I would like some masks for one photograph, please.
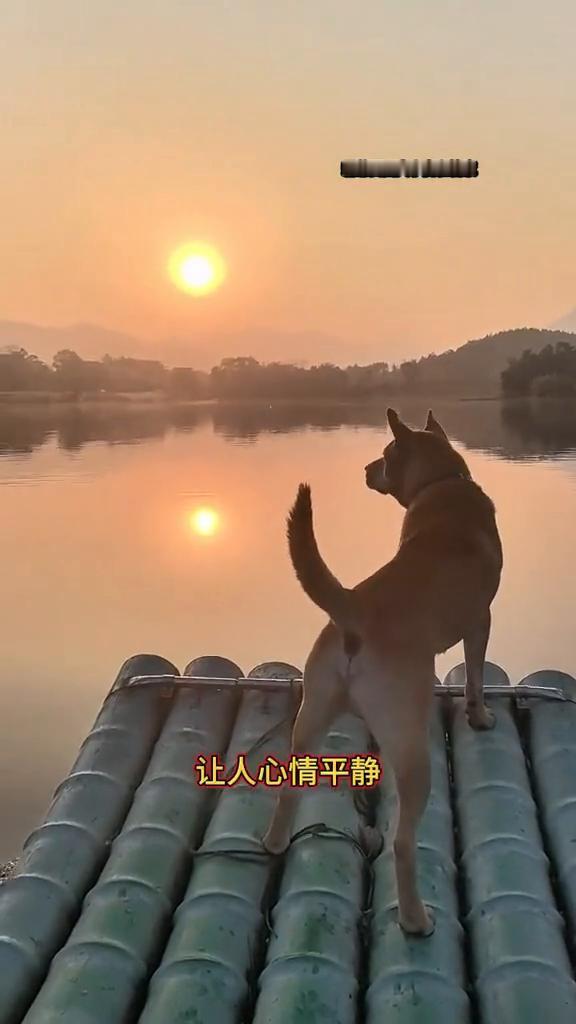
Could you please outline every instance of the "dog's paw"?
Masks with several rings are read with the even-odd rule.
[[[421,912],[412,916],[404,916],[399,918],[399,924],[405,934],[411,937],[424,938],[431,936],[435,930],[435,917],[431,910],[422,906]]]
[[[485,707],[468,709],[467,708],[466,715],[470,727],[476,731],[488,731],[493,729],[496,723],[496,717],[493,711]]]

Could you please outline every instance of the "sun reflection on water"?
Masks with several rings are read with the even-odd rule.
[[[212,537],[219,531],[221,524],[221,519],[219,514],[213,507],[207,506],[201,506],[192,511],[189,516],[189,522],[190,528],[194,534],[204,537]]]

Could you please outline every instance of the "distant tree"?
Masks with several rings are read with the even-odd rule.
[[[257,397],[261,389],[261,370],[260,363],[252,357],[239,356],[222,359],[219,365],[211,370],[211,378],[212,386],[215,396],[223,398],[242,398]]]
[[[168,372],[165,367],[160,361],[139,359],[127,357],[116,358],[105,355],[102,361],[105,373],[106,382],[105,386],[107,390],[114,392],[139,392],[164,390],[168,382]]]
[[[308,372],[308,382],[312,391],[316,397],[329,398],[341,397],[345,396],[347,389],[347,380],[345,371],[339,367],[328,363],[317,366],[312,366]]]
[[[58,351],[53,359],[54,383],[57,389],[68,394],[75,399],[86,393],[95,392],[103,388],[105,384],[105,376],[101,362],[84,361],[76,352],[68,349]]]
[[[313,398],[340,399],[371,394],[384,388],[389,377],[388,363],[378,363],[366,366],[355,365],[344,369],[330,363],[315,365],[306,368],[300,365],[276,362],[264,364],[251,357],[233,357],[223,359],[220,364],[212,369],[210,376],[210,384],[213,396],[224,399],[239,398],[260,398],[266,400],[273,398]]]
[[[576,348],[565,341],[561,341],[555,345],[548,344],[537,353],[526,349],[519,358],[511,361],[501,375],[501,383],[502,393],[507,397],[535,395],[540,396],[568,396],[576,393]]]
[[[346,368],[347,393],[352,398],[360,398],[385,389],[388,383],[390,372],[388,363],[383,362],[366,365],[353,364]]]
[[[52,383],[52,375],[48,366],[42,362],[34,355],[28,353],[25,349],[7,346],[0,353],[0,391],[41,390],[51,389]]]
[[[412,388],[421,378],[421,368],[419,364],[416,360],[410,360],[402,363],[400,367],[400,371],[403,378],[404,382],[408,388]]]
[[[204,383],[200,374],[196,371],[190,368],[184,367],[178,367],[168,370],[166,390],[169,395],[175,398],[193,400],[204,396]]]
[[[76,397],[83,393],[99,390],[112,393],[154,391],[189,400],[210,397],[225,399],[258,399],[264,401],[275,399],[362,399],[369,396],[421,393],[444,395],[494,393],[500,382],[503,395],[573,394],[571,382],[576,382],[576,350],[565,332],[522,328],[470,341],[459,348],[394,365],[382,361],[367,365],[350,365],[344,368],[328,362],[316,365],[275,362],[262,363],[250,356],[226,357],[207,374],[184,366],[169,370],[159,361],[105,355],[101,361],[86,361],[70,349],[60,350],[54,358],[52,369],[22,349],[10,348],[0,352],[0,390],[57,389]]]

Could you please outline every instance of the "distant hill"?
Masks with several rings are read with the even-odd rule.
[[[551,330],[559,330],[574,333],[576,333],[576,307],[570,311],[549,326]]]
[[[463,395],[472,394],[479,396],[498,394],[500,390],[500,375],[510,360],[518,358],[527,348],[537,352],[547,346],[563,342],[574,345],[576,341],[574,334],[566,331],[530,328],[518,328],[471,340],[460,347],[437,355],[431,355],[410,363],[414,390],[421,391],[429,388],[435,391],[460,391]],[[402,373],[410,379],[406,371],[398,370],[394,376],[398,377]]]
[[[355,345],[342,339],[318,332],[279,332],[260,328],[187,341],[180,339],[153,341],[90,324],[79,324],[58,328],[0,320],[0,349],[6,346],[22,347],[48,364],[59,349],[70,348],[84,360],[99,360],[105,355],[159,360],[166,366],[187,366],[206,371],[228,356],[251,356],[263,363],[270,362],[269,349],[286,352],[285,361],[303,365],[327,363],[343,366],[375,363],[369,346]],[[394,391],[418,394],[430,393],[488,396],[500,393],[500,376],[510,360],[518,358],[526,348],[535,351],[562,341],[576,345],[576,335],[566,330],[540,329],[526,327],[502,332],[469,341],[456,349],[407,361],[391,371],[388,380]],[[563,319],[568,324],[571,315],[576,323],[576,310]],[[308,359],[302,359],[302,353],[308,353]],[[384,350],[379,358],[387,359]]]
[[[224,358],[250,356],[262,363],[267,363],[274,359],[305,366],[314,364],[327,363],[344,366],[352,362],[367,364],[374,361],[374,346],[367,342],[348,339],[318,331],[284,331],[273,328],[256,327],[193,338],[192,342],[183,339],[171,338],[156,344],[157,358],[161,359],[168,365],[192,366],[198,369],[209,370]],[[271,355],[271,353],[281,353],[280,357]]]
[[[22,347],[42,360],[50,364],[56,352],[65,348],[69,348],[75,351],[84,359],[99,359],[106,354],[114,356],[129,356],[141,358],[155,358],[151,344],[124,333],[90,324],[79,324],[61,327],[51,327],[11,321],[0,320],[0,348],[7,346]]]
[[[293,362],[303,364],[329,362],[338,364],[353,361],[366,363],[370,361],[371,346],[366,343],[348,341],[342,338],[316,331],[286,332],[262,327],[212,335],[196,336],[192,339],[170,338],[152,341],[93,324],[83,323],[62,327],[42,326],[14,321],[0,320],[0,349],[6,346],[22,347],[50,365],[56,352],[68,347],[84,359],[99,360],[105,355],[161,360],[166,366],[189,366],[197,369],[208,370],[223,358],[250,355],[262,362],[270,361],[269,351],[284,351]]]

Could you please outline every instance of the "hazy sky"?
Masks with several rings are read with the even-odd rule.
[[[83,2],[76,0],[3,0],[0,42],[0,121],[2,128],[0,318],[51,324],[92,321],[152,338],[187,337],[218,349],[217,336],[258,328],[281,332],[318,331],[348,340],[350,359],[403,358],[460,344],[466,339],[508,327],[545,325],[576,304],[576,137],[573,124],[576,104],[575,0],[483,0],[482,4],[455,0],[350,3],[343,0],[138,0]],[[341,158],[454,157],[479,159],[480,178],[466,181],[345,180],[338,177]],[[196,299],[176,291],[165,270],[172,249],[196,238],[218,247],[229,266],[228,282],[215,294]],[[275,343],[270,345],[269,359],[296,356]]]

